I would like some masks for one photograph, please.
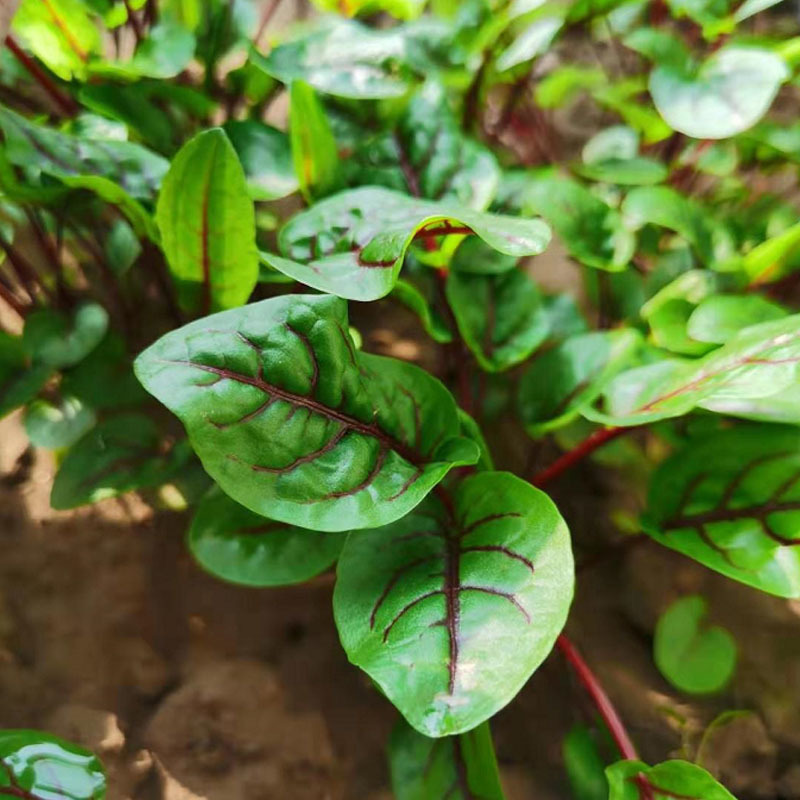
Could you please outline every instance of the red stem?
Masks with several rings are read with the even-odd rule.
[[[562,633],[558,638],[556,644],[574,671],[578,679],[591,698],[617,746],[622,757],[627,760],[638,760],[638,753],[618,713],[596,677],[571,641]]]
[[[9,49],[20,63],[66,115],[71,116],[77,112],[77,107],[70,97],[62,92],[45,72],[39,66],[35,61],[28,56],[11,35],[7,35],[5,42]]]
[[[602,446],[632,429],[628,427],[608,427],[595,432],[571,450],[565,453],[548,467],[536,474],[529,482],[540,488],[552,481],[577,463]]]
[[[8,288],[4,284],[0,283],[0,297],[23,319],[25,318],[26,308]]]

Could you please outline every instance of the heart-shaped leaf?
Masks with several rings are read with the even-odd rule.
[[[477,275],[464,272],[449,271],[446,286],[446,295],[462,337],[482,368],[492,372],[505,370],[525,360],[542,344],[549,332],[549,319],[542,305],[539,289],[529,276],[521,270],[516,269],[497,275]]]
[[[0,734],[0,789],[0,795],[37,800],[103,800],[106,793],[106,777],[102,764],[94,755],[82,748],[46,733],[32,730],[2,730]]]
[[[772,51],[756,47],[728,46],[713,54],[695,70],[682,69],[671,65],[656,66],[650,77],[649,89],[657,109],[667,123],[675,130],[692,137],[706,139],[720,139],[736,135],[755,125],[767,112],[781,85],[790,75],[783,59]]]
[[[188,546],[196,561],[212,575],[236,584],[258,587],[287,585],[302,582],[322,572],[335,562],[343,546],[345,534],[315,532],[265,518],[246,509],[218,490],[214,490],[201,501],[188,532]]]
[[[474,233],[498,251],[518,257],[542,253],[549,241],[549,229],[540,219],[522,219],[474,211],[453,203],[416,199],[381,187],[363,187],[334,195],[292,218],[280,231],[279,246],[283,257],[269,254],[267,258],[271,266],[308,286],[348,299],[367,301],[378,299],[391,291],[398,277],[406,251],[416,236],[431,238],[453,234]]]
[[[487,148],[464,135],[460,125],[449,105],[444,87],[438,82],[428,81],[415,95],[393,131],[368,138],[359,145],[347,163],[349,182],[355,184],[375,184],[429,199],[454,201],[479,211],[488,207],[497,189],[500,173],[496,158]]]
[[[497,762],[492,743],[489,723],[484,723],[461,735],[434,739],[421,735],[401,719],[392,731],[388,751],[393,793],[397,800],[504,800]]]
[[[175,157],[164,180],[157,207],[157,222],[161,233],[163,249],[177,286],[179,302],[188,310],[201,309],[205,312],[235,307],[246,302],[258,280],[259,257],[255,242],[255,215],[245,176],[234,149],[223,130],[216,128],[199,134],[184,145]]]
[[[724,346],[695,361],[671,359],[626,371],[618,375],[604,391],[604,412],[585,407],[581,413],[593,420],[615,425],[636,425],[686,414],[697,406],[713,409],[716,403],[778,396],[781,391],[795,382],[800,355],[800,315],[793,315],[783,319],[752,326],[741,331]]]
[[[662,464],[652,478],[647,512],[643,521],[646,532],[658,541],[721,573],[766,592],[785,597],[800,597],[800,474],[800,431],[793,427],[749,425],[724,431],[691,442]]]
[[[68,367],[78,363],[96,348],[103,339],[108,329],[109,317],[105,309],[97,303],[87,303],[76,309],[72,321],[62,313],[49,309],[33,312],[26,318],[23,336],[23,343],[33,362],[55,368]]]
[[[564,426],[576,418],[583,408],[595,401],[607,384],[616,374],[630,364],[641,342],[641,336],[633,329],[614,331],[597,331],[570,337],[555,347],[543,353],[534,360],[524,374],[519,384],[518,407],[527,431],[533,436],[540,436],[547,432]]]
[[[681,690],[695,694],[701,694],[719,691],[728,683],[735,669],[737,656],[736,642],[728,631],[718,626],[703,625],[707,612],[707,602],[700,596],[687,596],[676,601],[661,615],[656,626],[654,636],[654,659],[660,671],[668,681]]]
[[[132,490],[157,486],[167,481],[175,471],[187,461],[190,454],[186,446],[176,446],[170,451],[163,447],[158,426],[150,419],[142,415],[124,414],[107,420],[96,426],[70,449],[62,462],[54,480],[50,501],[52,508],[61,510],[74,508],[119,495]]]
[[[298,190],[299,184],[293,167],[290,143],[286,134],[270,126],[255,120],[235,120],[225,123],[224,130],[236,151],[245,173],[251,197],[255,200],[270,200],[282,198]]]
[[[227,494],[256,513],[314,530],[337,531],[385,524],[409,512],[454,465],[474,462],[479,455],[473,443],[460,438],[455,402],[443,386],[421,369],[396,360],[357,353],[349,336],[346,303],[331,296],[289,295],[210,316],[167,334],[138,357],[134,368],[143,385],[181,419],[205,468]]]
[[[574,577],[568,529],[555,506],[546,495],[509,473],[481,472],[462,481],[450,492],[429,496],[425,503],[404,518],[382,529],[350,533],[339,561],[333,608],[342,643],[351,661],[366,671],[415,729],[428,736],[443,736],[471,730],[508,703],[548,654],[565,621],[572,596]]]
[[[50,449],[59,449],[71,446],[95,425],[96,417],[93,410],[74,397],[65,397],[58,406],[44,400],[35,400],[26,409],[24,422],[27,436],[34,446]]]
[[[28,402],[40,391],[51,376],[53,371],[50,366],[42,365],[29,366],[22,338],[0,331],[0,419],[12,411]]]
[[[679,760],[671,760],[651,767],[641,761],[619,761],[606,769],[606,775],[610,789],[609,800],[691,800],[736,800],[736,798],[714,779],[708,772],[694,764]]]

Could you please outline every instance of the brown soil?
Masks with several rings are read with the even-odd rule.
[[[109,800],[388,800],[391,796],[383,747],[396,715],[362,674],[348,664],[338,642],[331,611],[332,575],[324,575],[304,587],[255,591],[223,584],[196,568],[183,545],[186,516],[153,510],[135,496],[72,513],[53,512],[47,501],[55,465],[46,453],[30,453],[16,415],[0,424],[0,727],[42,727],[90,747],[101,756],[109,769]],[[721,710],[752,710],[707,738],[701,754],[704,765],[719,775],[739,798],[800,798],[800,604],[768,597],[724,579],[683,558],[646,542],[628,549],[608,545],[620,536],[608,523],[609,499],[627,487],[610,485],[602,470],[585,464],[552,488],[570,524],[581,569],[569,630],[607,688],[647,761],[696,756],[703,729]],[[559,800],[569,798],[560,755],[561,738],[574,722],[591,719],[591,708],[555,653],[493,725],[497,748],[510,800]],[[700,702],[670,689],[651,662],[651,636],[656,615],[681,593],[706,594],[715,620],[732,630],[742,650],[735,680],[725,693]],[[357,312],[368,335],[367,348],[429,363],[432,355],[419,347],[414,321],[397,318],[384,328],[385,312],[370,305]],[[507,450],[502,463],[521,470],[529,445],[499,424],[492,438]],[[540,452],[537,457],[545,464],[554,452]]]

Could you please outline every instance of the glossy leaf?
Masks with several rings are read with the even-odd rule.
[[[251,197],[255,200],[270,200],[282,198],[298,190],[299,183],[293,167],[290,142],[286,134],[270,126],[255,120],[234,120],[226,123],[224,129],[236,152],[244,170]]]
[[[43,387],[52,374],[52,368],[46,365],[29,366],[21,337],[15,337],[0,330],[0,419],[32,399]]]
[[[519,257],[541,253],[549,242],[549,232],[546,225],[538,219],[521,219],[479,212],[451,203],[417,199],[380,187],[363,187],[334,195],[292,218],[280,231],[279,244],[282,256],[268,255],[269,263],[278,270],[309,286],[344,298],[364,301],[378,299],[391,291],[398,277],[406,251],[415,237],[422,231],[441,231],[469,229],[500,252]]]
[[[588,418],[614,425],[635,425],[685,414],[697,407],[712,407],[714,403],[771,397],[796,381],[797,365],[800,361],[800,334],[798,330],[798,314],[779,320],[749,327],[738,333],[724,346],[695,361],[664,360],[620,373],[606,389],[603,413],[587,408],[583,412]]]
[[[565,769],[569,780],[573,800],[608,800],[609,787],[605,774],[605,766],[589,730],[584,725],[575,725],[564,738],[562,749]]]
[[[707,602],[700,596],[688,596],[675,601],[659,618],[654,635],[654,658],[657,666],[666,679],[679,689],[694,694],[706,694],[721,690],[729,681],[735,669],[737,656],[736,642],[728,631],[718,626],[710,626],[704,623],[707,612]]]
[[[695,138],[716,139],[726,138],[741,133],[756,124],[768,110],[781,85],[789,76],[785,61],[769,50],[755,47],[729,46],[714,53],[694,71],[675,67],[671,65],[656,66],[650,77],[649,89],[656,107],[667,123],[675,130]]]
[[[346,304],[335,297],[291,294],[201,319],[164,336],[136,359],[136,372],[143,385],[181,419],[206,470],[227,494],[256,513],[314,530],[338,531],[385,524],[409,512],[454,465],[475,462],[478,449],[460,435],[455,403],[443,386],[419,368],[391,359],[357,353],[349,337]]]
[[[372,136],[361,142],[347,163],[350,182],[354,184],[374,184],[428,199],[454,201],[479,211],[487,208],[497,189],[500,174],[497,160],[487,148],[463,134],[460,124],[448,103],[444,85],[430,80],[414,96],[393,131]]]
[[[747,425],[691,441],[661,465],[652,479],[647,511],[643,523],[646,532],[658,541],[725,575],[769,593],[785,597],[800,597],[800,489],[797,478],[800,473],[800,430],[791,427]]]
[[[530,365],[520,381],[518,400],[519,412],[527,431],[534,436],[562,427],[576,418],[584,408],[594,402],[614,375],[630,365],[641,342],[641,337],[634,329],[614,331],[598,331],[573,336],[537,357]]]
[[[108,314],[103,307],[95,303],[86,303],[76,310],[72,319],[58,311],[46,309],[29,314],[26,319],[23,335],[23,343],[33,362],[55,368],[69,367],[81,361],[102,341],[108,329],[109,319]]]
[[[388,751],[393,793],[396,800],[472,800],[477,797],[483,800],[504,800],[497,762],[492,743],[489,724],[485,723],[461,735],[434,739],[421,735],[401,719],[392,730]]]
[[[606,773],[610,789],[609,800],[691,800],[737,800],[707,772],[702,768],[688,762],[679,760],[670,760],[652,767],[642,762],[634,761],[620,761],[607,768]]]
[[[568,530],[556,508],[546,495],[508,473],[482,472],[462,480],[449,494],[430,495],[423,505],[388,527],[350,534],[339,560],[333,610],[342,643],[351,661],[366,671],[415,729],[428,736],[443,736],[471,730],[507,704],[548,654],[564,624],[572,596],[574,576]]]
[[[201,502],[192,521],[188,534],[188,548],[200,566],[214,576],[236,584],[258,587],[287,585],[302,582],[322,572],[335,562],[343,546],[345,534],[315,532],[265,518],[246,509],[221,492],[216,490],[208,494]]]
[[[446,295],[462,337],[482,368],[489,371],[503,371],[527,359],[545,340],[549,332],[549,319],[543,308],[539,288],[524,271],[515,269],[498,275],[480,275],[451,271],[447,278]]]
[[[758,295],[751,294],[742,296],[730,295],[716,295],[703,300],[692,313],[688,320],[687,332],[690,337],[698,341],[723,344],[743,329],[752,325],[785,317],[788,313],[784,308]]]
[[[0,795],[41,800],[103,800],[106,792],[106,777],[102,764],[94,755],[78,746],[46,733],[33,730],[2,730],[0,734],[0,761],[4,768],[0,770]]]
[[[96,417],[92,409],[73,397],[64,397],[58,406],[44,400],[35,400],[26,409],[24,421],[27,436],[34,446],[50,449],[59,449],[71,446],[95,425]]]
[[[296,80],[291,83],[289,115],[291,148],[295,173],[304,196],[308,201],[326,196],[340,187],[340,163],[336,141],[322,106],[313,88],[303,81]]]
[[[106,420],[95,427],[70,449],[60,466],[53,483],[50,502],[54,509],[65,510],[93,503],[137,489],[154,487],[166,482],[178,467],[188,459],[188,450],[185,446],[175,447],[171,453],[162,447],[159,429],[151,419],[142,415],[126,414]]]
[[[196,136],[183,146],[171,164],[158,199],[157,220],[162,239],[162,245],[178,290],[179,301],[185,309],[209,311],[235,307],[246,302],[257,282],[259,257],[255,244],[255,216],[244,173],[232,145],[222,129],[211,129]]]

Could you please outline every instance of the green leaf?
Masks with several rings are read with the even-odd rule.
[[[25,349],[22,338],[0,331],[0,419],[31,400],[41,390],[52,375],[52,368],[46,365],[28,366]]]
[[[495,62],[496,69],[500,71],[506,71],[531,60],[547,52],[555,37],[564,25],[564,19],[562,15],[543,15],[533,20],[516,36],[511,44],[499,54]]]
[[[95,427],[69,450],[56,475],[49,502],[54,509],[63,510],[97,502],[133,490],[157,486],[167,481],[179,466],[186,461],[188,454],[185,447],[175,447],[171,453],[162,448],[159,428],[152,420],[142,415],[126,414],[106,420]]]
[[[690,337],[698,341],[719,344],[724,344],[740,331],[749,326],[785,317],[788,313],[783,307],[760,296],[751,294],[742,296],[730,295],[715,295],[702,301],[692,313],[688,320],[687,332]]]
[[[566,773],[569,780],[573,800],[608,800],[609,789],[604,770],[604,764],[589,730],[584,725],[574,725],[562,742],[562,751]]]
[[[516,269],[497,275],[478,275],[454,271],[449,272],[446,285],[446,295],[462,337],[482,368],[492,372],[505,370],[525,360],[543,343],[549,332],[549,319],[543,308],[539,289],[530,277],[521,270]]]
[[[124,219],[118,219],[113,223],[106,240],[104,249],[109,265],[116,276],[122,276],[129,270],[138,259],[142,252],[142,246],[132,227]]]
[[[444,736],[470,730],[507,705],[550,651],[565,621],[572,596],[574,577],[568,529],[554,505],[546,495],[509,473],[482,472],[464,479],[450,494],[430,495],[424,504],[387,528],[350,533],[339,561],[333,609],[342,644],[352,662],[366,671],[415,729],[427,736]]]
[[[613,331],[599,331],[573,336],[537,357],[524,374],[519,385],[518,405],[520,416],[529,434],[537,437],[566,425],[578,417],[582,410],[595,401],[612,378],[630,364],[641,343],[641,336],[633,329]]]
[[[298,191],[299,183],[293,167],[291,148],[288,136],[275,128],[255,120],[235,120],[226,122],[224,129],[234,148],[244,169],[251,197],[255,200],[272,200],[281,198]]]
[[[637,156],[627,159],[612,159],[579,165],[574,168],[577,173],[588,180],[625,185],[647,185],[660,183],[665,180],[669,172],[665,165],[651,158]]]
[[[457,202],[479,211],[486,209],[493,198],[498,187],[500,172],[496,158],[486,147],[464,135],[459,122],[448,103],[445,86],[430,79],[414,96],[393,131],[372,136],[360,143],[347,161],[348,175],[350,183],[380,185],[419,197]]]
[[[688,762],[679,760],[671,760],[651,767],[640,761],[620,761],[605,769],[610,789],[609,800],[640,800],[644,796],[649,796],[653,800],[723,800],[737,800],[733,796],[702,768]]]
[[[445,344],[453,341],[453,335],[444,321],[426,297],[413,282],[402,279],[398,279],[392,290],[392,296],[401,302],[418,316],[424,330],[436,343]]]
[[[95,303],[85,303],[76,310],[71,321],[66,315],[54,310],[48,309],[33,312],[26,317],[23,335],[23,345],[34,363],[56,368],[68,367],[78,363],[90,353],[102,341],[108,329],[109,319],[108,314],[103,307]]]
[[[315,532],[265,518],[253,513],[216,489],[208,494],[201,502],[192,521],[188,534],[189,550],[200,566],[214,576],[236,584],[258,587],[279,586],[302,582],[324,571],[336,561],[344,543],[345,534]]]
[[[56,405],[44,400],[34,400],[26,409],[24,421],[27,436],[34,446],[50,449],[61,449],[72,445],[94,426],[96,419],[93,410],[76,398],[67,396],[63,398],[60,404]]]
[[[620,214],[579,183],[560,177],[549,177],[517,171],[508,176],[503,191],[514,195],[524,214],[540,214],[552,226],[572,256],[585,265],[604,270],[619,271],[626,267],[634,252],[634,240],[632,234],[623,226]]]
[[[648,507],[643,523],[646,532],[658,541],[723,574],[766,592],[784,597],[800,597],[800,517],[796,476],[800,468],[800,430],[791,427],[747,425],[692,441],[663,463],[652,478]]]
[[[200,309],[205,312],[235,307],[246,302],[258,280],[259,257],[255,242],[255,216],[244,173],[232,145],[223,131],[218,128],[200,133],[183,146],[173,161],[165,178],[158,202],[156,219],[161,233],[163,249],[178,290],[179,303],[187,310]]]
[[[737,657],[736,643],[731,634],[722,627],[705,625],[704,621],[707,614],[707,604],[703,597],[695,595],[681,598],[673,603],[659,618],[654,635],[654,658],[657,666],[666,679],[678,689],[693,694],[706,694],[719,691],[726,685],[734,673]]]
[[[33,730],[2,730],[0,734],[0,761],[4,767],[0,772],[0,794],[4,795],[45,800],[103,800],[106,793],[106,776],[101,763],[94,755],[82,748],[46,733]]]
[[[336,141],[322,105],[313,88],[302,80],[296,80],[291,83],[289,114],[291,148],[295,174],[302,192],[307,201],[319,199],[336,191],[341,185],[340,163]]]
[[[12,29],[41,61],[60,78],[68,81],[74,78],[85,79],[89,58],[101,50],[100,34],[81,0],[23,0],[13,19]]]
[[[753,283],[774,279],[780,276],[784,270],[786,262],[800,250],[800,221],[775,236],[769,238],[752,249],[742,258],[742,268]]]
[[[741,133],[756,124],[768,111],[781,85],[790,75],[784,60],[772,51],[755,47],[729,46],[714,53],[694,71],[686,71],[670,66],[656,66],[650,77],[649,89],[657,109],[667,123],[675,130],[695,138],[712,139],[726,138]]]
[[[504,800],[497,762],[492,743],[489,723],[484,723],[462,735],[435,739],[423,736],[401,719],[392,730],[388,751],[393,793],[396,800],[472,800],[477,797],[483,800]]]
[[[591,137],[584,146],[582,150],[582,159],[585,164],[589,165],[612,161],[624,161],[637,157],[639,149],[639,137],[636,131],[628,125],[614,125],[600,131]]]
[[[425,5],[425,0],[313,0],[314,4],[323,10],[339,12],[345,11],[348,15],[353,16],[359,14],[372,14],[382,11],[401,19],[409,19],[419,16]]]
[[[423,231],[439,230],[446,236],[449,229],[468,229],[500,252],[519,257],[541,253],[549,242],[549,232],[545,224],[539,219],[521,219],[479,212],[451,203],[417,199],[380,187],[364,187],[343,192],[328,198],[290,220],[279,233],[279,246],[284,257],[270,255],[268,259],[271,266],[309,286],[344,298],[365,301],[377,299],[389,293],[395,285],[405,254],[413,239]]]
[[[338,531],[385,524],[409,512],[454,465],[477,461],[477,447],[459,436],[459,424],[453,399],[439,382],[417,367],[390,359],[355,352],[349,336],[346,303],[331,296],[291,295],[272,299],[196,321],[163,337],[137,358],[135,369],[142,384],[185,423],[194,448],[207,471],[232,498],[259,514],[314,530]]]
[[[695,361],[665,360],[623,372],[614,379],[605,391],[605,413],[586,407],[582,413],[590,419],[614,425],[636,425],[685,414],[696,407],[711,408],[715,402],[771,397],[796,381],[797,365],[800,360],[800,334],[798,330],[800,315],[793,315],[786,318],[749,327],[738,333],[724,346]]]

